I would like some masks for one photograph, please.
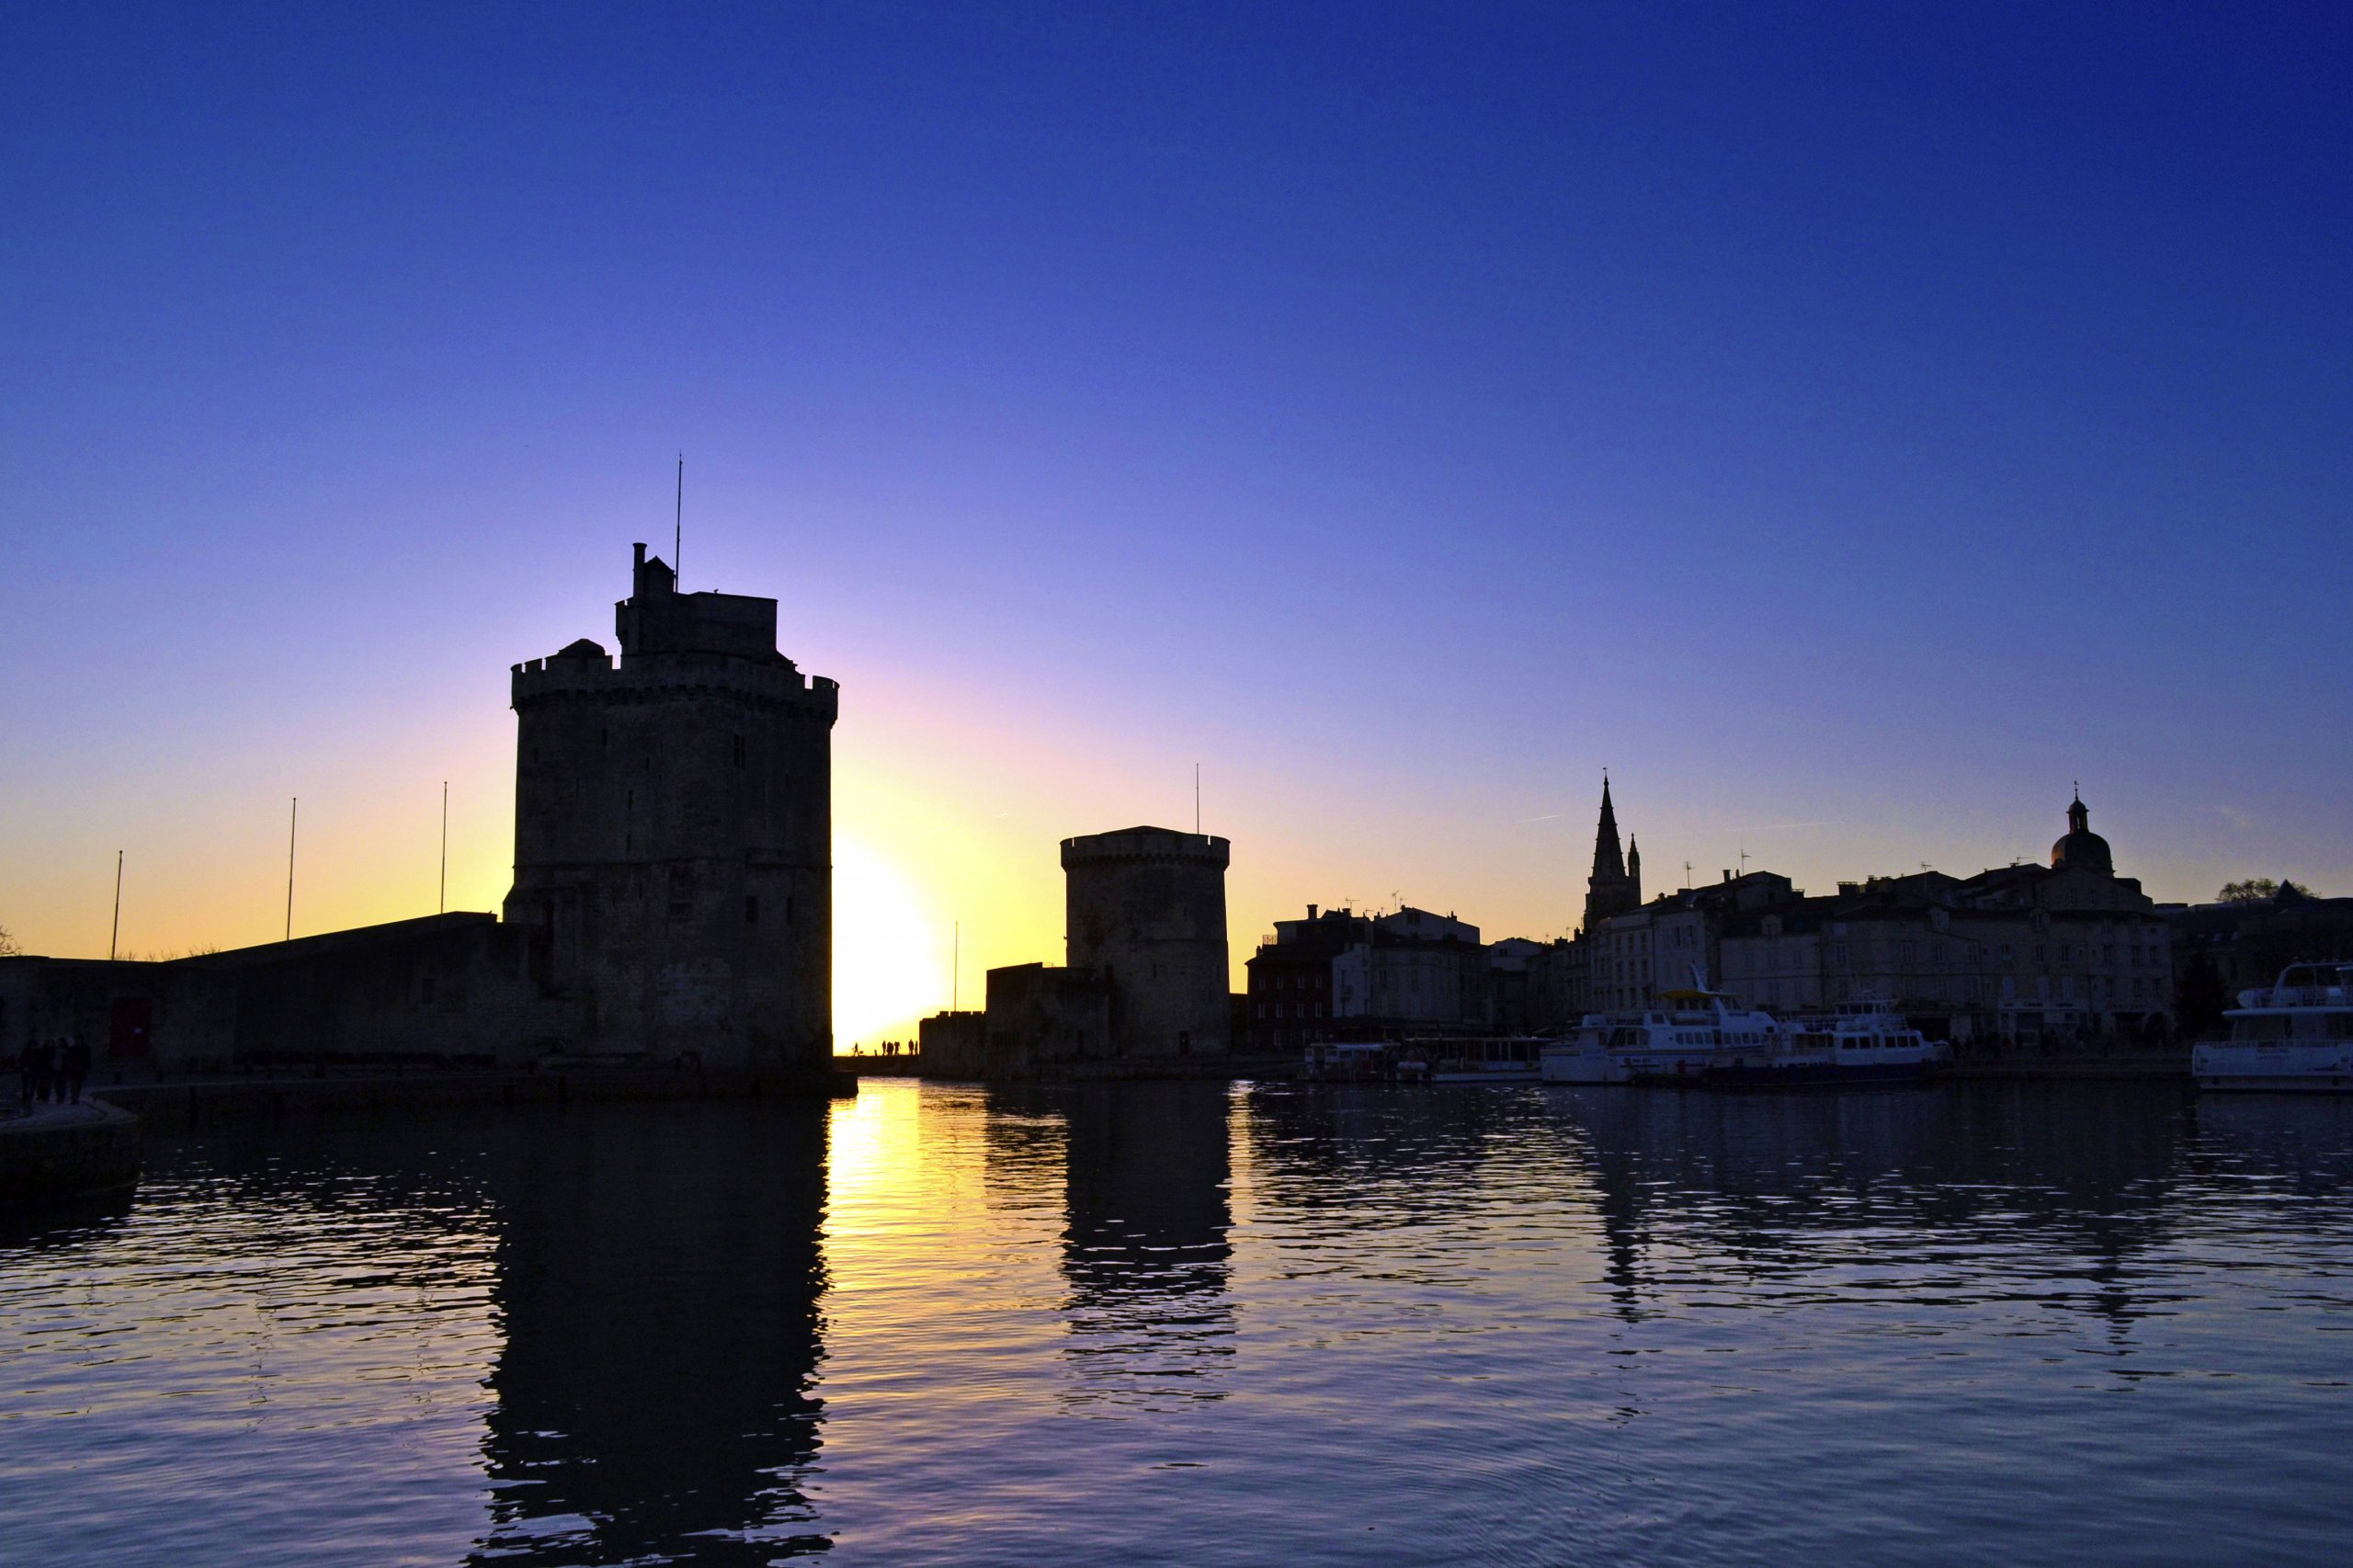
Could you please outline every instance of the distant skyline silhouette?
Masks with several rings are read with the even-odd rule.
[[[779,597],[783,652],[842,682],[835,785],[843,1050],[945,1002],[957,919],[966,998],[985,969],[1060,950],[1059,839],[1147,821],[1186,826],[1199,762],[1205,829],[1228,838],[1235,961],[1273,918],[1382,889],[1504,935],[1562,935],[1578,919],[1602,767],[1656,892],[1742,862],[1813,886],[1929,864],[1960,873],[2044,855],[2078,778],[2123,870],[2172,901],[2260,875],[2353,893],[2347,435],[2353,432],[2353,17],[2324,7],[1826,7],[703,6],[688,13],[423,6],[380,12],[121,6],[18,11],[0,36],[0,355],[8,673],[0,686],[0,919],[30,951],[104,953],[117,849],[126,851],[121,946],[132,953],[271,939],[283,921],[287,800],[302,800],[297,935],[435,908],[443,778],[450,780],[449,907],[493,908],[509,882],[514,756],[507,667],[609,627],[630,543],[667,544],[681,449],[686,586]]]

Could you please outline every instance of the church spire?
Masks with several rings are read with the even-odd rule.
[[[1584,930],[1591,934],[1602,921],[1639,906],[1639,851],[1635,852],[1631,869],[1620,847],[1619,830],[1606,773],[1593,864],[1585,907]]]
[[[1626,872],[1608,778],[1605,774],[1592,875],[1596,877],[1623,878]]]

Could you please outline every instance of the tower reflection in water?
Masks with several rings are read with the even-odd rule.
[[[762,1562],[827,1546],[798,1486],[819,1448],[822,1404],[812,1390],[820,1350],[825,1123],[821,1105],[574,1110],[564,1126],[507,1144],[492,1185],[502,1227],[496,1295],[506,1342],[489,1382],[495,1398],[483,1449],[492,1489],[491,1521],[472,1557],[477,1563]]]
[[[1218,1377],[1234,1351],[1231,1297],[1229,1091],[1223,1083],[1144,1082],[996,1090],[992,1095],[993,1121],[1015,1125],[1057,1112],[1064,1129],[1065,1224],[1060,1269],[1067,1285],[1065,1355],[1074,1373],[1070,1400],[1151,1407],[1222,1396]]]

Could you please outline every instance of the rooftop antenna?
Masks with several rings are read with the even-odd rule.
[[[284,940],[290,942],[291,914],[293,909],[296,831],[299,819],[299,798],[290,798],[290,836],[287,905]]]
[[[1739,851],[1738,858],[1741,875],[1745,878],[1745,861],[1748,857],[1745,847]]]
[[[123,869],[124,851],[118,849],[118,872],[114,903],[113,924],[109,946],[109,961],[114,961],[117,956],[119,926],[119,912]]]
[[[961,994],[960,990],[961,973],[961,920],[953,924],[951,970],[951,1013],[960,1010]]]
[[[1684,888],[1688,891],[1691,886],[1691,874],[1693,868],[1693,863],[1687,861],[1682,864],[1686,874],[1684,881]]]
[[[1195,799],[1196,835],[1199,836],[1201,833],[1200,786],[1200,764],[1197,761],[1195,772]]]
[[[441,838],[440,859],[440,912],[446,915],[447,858],[449,793],[449,782],[444,779],[442,791]]]
[[[683,497],[683,452],[677,458],[676,487],[674,509],[674,549],[672,565],[674,576],[674,585],[682,586],[682,517]]]

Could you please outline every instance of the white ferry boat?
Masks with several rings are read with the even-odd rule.
[[[1768,1012],[1738,1008],[1722,994],[1698,988],[1663,993],[1664,1006],[1587,1017],[1571,1040],[1551,1043],[1543,1049],[1540,1066],[1545,1081],[1560,1083],[1699,1083],[1703,1073],[1723,1051],[1761,1049],[1777,1038],[1780,1027]]]
[[[2353,1093],[2353,963],[2295,963],[2283,970],[2273,986],[2241,992],[2238,1007],[2225,1012],[2232,1033],[2228,1040],[2200,1042],[2192,1049],[2192,1073],[2200,1089],[2291,1092]]]
[[[1703,1073],[1703,1083],[1718,1087],[1794,1087],[1924,1082],[1933,1068],[1949,1060],[1950,1049],[1945,1042],[1929,1040],[1907,1024],[1887,1001],[1867,997],[1836,1005],[1833,1013],[1784,1023],[1779,1033],[1761,1047],[1746,1047],[1721,1053]]]

